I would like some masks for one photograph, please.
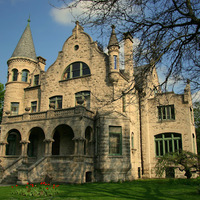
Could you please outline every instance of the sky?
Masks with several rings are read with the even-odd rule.
[[[72,33],[72,30],[75,26],[75,20],[69,11],[65,10],[60,10],[55,8],[49,4],[49,0],[0,0],[0,83],[6,84],[7,78],[7,61],[11,56],[24,30],[27,25],[29,16],[31,21],[30,24],[32,35],[37,56],[41,56],[46,59],[46,66],[45,70],[54,63],[58,55],[58,52],[62,50],[62,46],[67,39]],[[96,41],[95,37],[91,34],[89,30],[85,29],[83,30],[91,35],[94,41]],[[58,0],[50,0],[51,3],[56,3]],[[74,12],[79,13],[79,8]]]

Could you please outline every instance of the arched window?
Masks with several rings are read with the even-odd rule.
[[[13,69],[12,72],[12,81],[17,81],[18,77],[18,70],[17,69]]]
[[[181,134],[175,133],[164,133],[156,135],[155,136],[155,146],[156,156],[162,156],[168,153],[176,152],[177,151],[182,150],[182,141]]]
[[[63,80],[71,79],[72,78],[81,77],[87,75],[91,74],[90,73],[90,70],[87,64],[83,62],[75,62],[71,64],[65,69],[63,76]]]
[[[20,145],[21,136],[18,130],[11,130],[8,135],[7,139],[6,150],[6,155],[20,155],[21,153],[21,143]]]
[[[28,77],[29,71],[25,69],[23,70],[22,71],[22,80],[23,82],[27,82],[28,81]]]

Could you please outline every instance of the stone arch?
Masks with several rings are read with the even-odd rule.
[[[93,136],[93,132],[91,127],[89,125],[85,130],[85,135],[84,150],[84,155],[93,155],[94,146],[93,143],[93,138],[92,140]]]
[[[44,144],[45,135],[43,129],[39,127],[33,127],[29,132],[29,142],[28,146],[27,155],[30,157],[34,157],[38,159],[42,157],[43,155],[44,157],[45,149],[45,142]]]
[[[74,153],[74,142],[73,137],[74,139],[74,133],[71,127],[65,124],[61,124],[56,127],[53,132],[53,139],[54,141],[52,145],[52,155],[73,155]]]
[[[21,142],[21,136],[20,132],[16,129],[12,129],[8,132],[7,137],[6,151],[6,155],[19,155],[20,157],[21,153],[21,145],[20,140]]]

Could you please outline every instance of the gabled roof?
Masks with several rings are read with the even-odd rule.
[[[37,59],[36,54],[32,37],[32,35],[30,27],[30,20],[29,18],[28,23],[18,43],[11,57],[11,58],[16,57],[21,57],[30,58],[36,61],[37,61]]]

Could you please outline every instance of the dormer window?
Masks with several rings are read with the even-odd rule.
[[[87,64],[83,62],[75,62],[71,64],[66,68],[66,70],[64,72],[63,76],[63,80],[64,80],[80,77],[87,75],[90,75],[90,70]]]
[[[17,81],[18,77],[18,70],[17,69],[13,69],[12,72],[12,81]]]
[[[23,82],[27,82],[28,81],[28,77],[29,71],[25,69],[23,70],[22,71],[22,80]]]

